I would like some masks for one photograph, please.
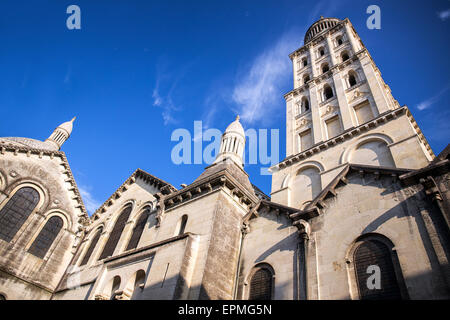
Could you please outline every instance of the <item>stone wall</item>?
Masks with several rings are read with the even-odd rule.
[[[378,178],[374,175],[353,173],[348,176],[348,184],[336,189],[336,196],[324,200],[324,207],[319,216],[311,220],[313,244],[308,249],[308,292],[310,298],[319,299],[359,299],[352,266],[353,262],[349,253],[356,240],[362,235],[369,234],[385,236],[394,244],[394,248],[399,260],[401,270],[409,299],[441,299],[449,297],[447,292],[440,287],[439,283],[444,281],[443,275],[439,269],[439,264],[434,253],[432,245],[422,218],[418,204],[420,197],[416,197],[413,190],[404,190],[396,177],[382,176]]]
[[[13,296],[17,299],[48,299],[51,293],[57,286],[72,258],[79,240],[80,217],[85,215],[80,204],[79,195],[71,175],[70,169],[62,152],[56,153],[40,153],[34,150],[4,147],[0,155],[0,209],[4,207],[10,198],[22,187],[31,187],[39,193],[39,202],[11,241],[0,240],[0,269],[3,275],[3,280],[0,284],[0,290],[8,296]],[[28,250],[48,220],[51,216],[59,216],[63,222],[63,226],[43,258],[38,257],[28,252]],[[18,290],[25,283],[29,290]]]

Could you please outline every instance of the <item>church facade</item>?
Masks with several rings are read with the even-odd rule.
[[[104,300],[157,299],[271,299],[294,300],[363,299],[450,299],[450,210],[448,200],[450,196],[450,146],[436,157],[407,106],[402,106],[395,100],[371,56],[348,19],[321,18],[307,30],[303,46],[289,55],[293,65],[294,89],[286,94],[286,158],[272,168],[272,191],[270,197],[254,186],[244,168],[245,131],[238,118],[227,127],[222,137],[220,151],[214,163],[206,168],[194,182],[180,189],[138,168],[89,218],[61,145],[70,137],[74,119],[59,126],[45,142],[24,138],[0,138],[0,299]]]

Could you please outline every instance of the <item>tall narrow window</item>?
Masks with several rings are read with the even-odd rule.
[[[144,230],[148,217],[150,213],[150,207],[147,207],[144,212],[142,212],[133,230],[132,235],[128,244],[126,250],[129,250],[137,248],[140,239]]]
[[[0,211],[0,239],[10,242],[22,226],[37,205],[40,199],[39,193],[34,189],[30,187],[23,187],[17,191]]]
[[[350,70],[348,77],[349,86],[351,87],[357,84],[356,77],[355,73],[351,71]]]
[[[86,252],[84,257],[80,265],[81,266],[86,265],[88,262],[98,242],[100,237],[103,230],[102,228],[99,228],[96,233],[93,239],[92,239],[88,249]]]
[[[325,100],[327,100],[333,97],[333,92],[332,88],[328,85],[327,84],[324,88],[324,96]]]
[[[145,272],[144,270],[140,270],[136,272],[134,285],[133,292],[131,299],[132,300],[134,300],[138,298],[140,293],[142,292],[143,287],[145,283]]]
[[[349,59],[349,55],[347,51],[344,51],[341,55],[341,57],[343,62]]]
[[[343,44],[343,41],[341,36],[337,38],[337,45],[339,46]]]
[[[111,233],[105,246],[102,253],[99,258],[101,260],[110,256],[112,256],[121,236],[123,230],[128,220],[130,214],[132,210],[132,206],[127,206],[122,212],[118,218]]]
[[[303,83],[306,84],[309,80],[310,82],[310,77],[308,73],[307,75],[305,75],[303,79]]]
[[[188,218],[188,216],[187,215],[183,215],[180,221],[179,220],[178,231],[176,235],[180,235],[184,234]]]
[[[120,288],[121,280],[120,276],[116,276],[113,278],[111,290],[110,297],[111,300],[115,300],[116,296],[116,291]]]
[[[28,251],[30,253],[40,258],[44,258],[63,226],[63,220],[58,216],[53,216],[48,220],[39,234],[32,244]]]
[[[325,55],[325,51],[324,48],[320,48],[319,50],[319,54],[320,56],[324,56]]]
[[[354,253],[354,257],[356,277],[359,290],[360,299],[365,300],[382,300],[401,299],[400,290],[396,276],[390,250],[385,244],[380,241],[374,240],[364,240],[357,248]],[[367,281],[372,274],[368,270],[369,266],[376,266],[379,271],[380,280],[380,284],[379,288],[368,288]]]
[[[305,96],[302,100],[302,110],[301,110],[304,114],[304,112],[308,112],[310,108],[309,106],[309,102],[307,98]]]
[[[272,273],[269,269],[265,268],[261,268],[254,273],[251,279],[250,283],[250,287],[249,300],[272,300],[272,287],[273,277]]]
[[[328,63],[326,63],[322,65],[322,73],[325,73],[329,71],[329,67]]]
[[[302,62],[303,62],[303,67],[306,67],[308,65],[308,61],[305,57]]]

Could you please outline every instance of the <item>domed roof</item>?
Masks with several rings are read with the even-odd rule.
[[[240,122],[239,121],[240,118],[239,115],[235,118],[237,119],[231,123],[227,128],[225,131],[225,133],[232,132],[238,133],[239,134],[244,137],[245,137],[245,132]]]
[[[71,134],[73,127],[73,121],[77,118],[75,117],[70,121],[65,122],[58,126],[58,128],[61,128],[67,131],[69,135]]]
[[[29,147],[34,149],[38,149],[54,151],[58,151],[58,147],[57,149],[54,145],[38,140],[29,138],[17,137],[0,137],[0,143],[21,147],[22,146]]]
[[[305,44],[312,40],[312,39],[326,30],[330,29],[336,25],[341,22],[341,20],[337,18],[327,18],[321,17],[319,20],[312,24],[305,34],[304,43]]]

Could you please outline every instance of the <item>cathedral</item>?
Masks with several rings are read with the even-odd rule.
[[[286,103],[286,157],[271,168],[272,182],[270,197],[254,186],[244,168],[245,132],[238,118],[227,127],[222,136],[220,150],[214,163],[205,168],[195,181],[178,189],[169,183],[138,168],[92,215],[88,216],[65,154],[61,148],[71,134],[75,119],[60,125],[44,142],[29,138],[0,137],[0,300],[128,300],[132,299],[245,300],[450,299],[450,205],[450,147],[435,155],[407,106],[401,105],[395,100],[370,54],[349,20],[322,17],[307,30],[302,47],[291,53],[294,81],[293,90],[284,95]]]

